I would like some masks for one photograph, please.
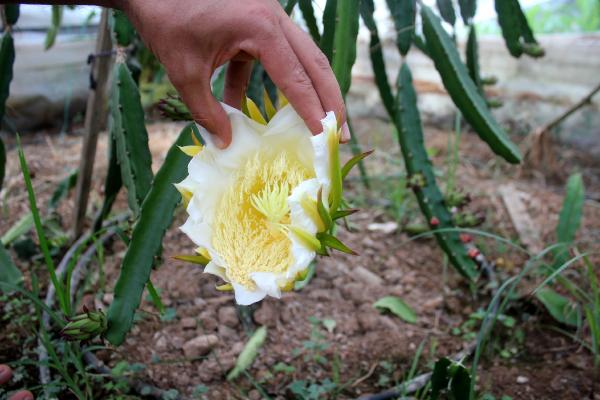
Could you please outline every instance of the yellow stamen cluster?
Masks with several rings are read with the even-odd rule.
[[[233,282],[243,285],[250,290],[255,290],[255,285],[249,275],[253,272],[284,272],[294,260],[291,251],[291,243],[284,230],[272,229],[273,224],[289,224],[290,220],[287,198],[292,189],[303,181],[314,177],[314,171],[304,166],[292,155],[284,152],[276,155],[258,153],[247,161],[236,177],[234,183],[224,194],[216,210],[214,218],[212,244],[227,266],[227,278]]]
[[[277,183],[273,185],[269,183],[260,193],[251,195],[251,205],[268,219],[267,220],[275,224],[279,223],[285,216],[289,214],[289,207],[287,203],[287,199],[289,195],[289,189],[287,184],[283,184]]]

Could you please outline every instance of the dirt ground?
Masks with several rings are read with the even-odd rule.
[[[353,398],[387,389],[407,375],[420,343],[425,343],[417,372],[427,372],[438,357],[455,355],[473,340],[455,332],[474,312],[487,306],[490,298],[485,290],[475,291],[445,263],[442,253],[432,239],[413,240],[400,230],[386,233],[371,223],[393,222],[388,199],[402,170],[398,148],[390,126],[379,120],[355,120],[355,124],[362,146],[377,149],[367,163],[374,189],[365,192],[356,176],[351,179],[347,195],[364,209],[350,219],[351,232],[340,228],[340,238],[361,255],[355,257],[339,254],[318,260],[315,277],[303,290],[285,294],[281,300],[268,298],[256,307],[254,323],[268,327],[268,338],[249,372],[254,383],[244,375],[232,384],[224,379],[248,337],[237,316],[232,294],[216,291],[217,279],[194,266],[171,259],[173,255],[192,252],[192,243],[177,229],[186,217],[180,208],[164,242],[164,264],[152,273],[152,281],[160,291],[164,303],[177,314],[161,320],[149,299],[143,300],[141,317],[123,346],[99,351],[99,357],[111,367],[121,360],[146,366],[135,378],[163,389],[177,389],[184,398],[190,398],[197,385],[207,386],[206,399],[261,398],[256,384],[275,398],[293,398],[287,385],[298,380],[322,382],[339,372],[339,381],[345,385],[338,398]],[[496,327],[493,349],[486,352],[478,376],[478,392],[521,399],[592,399],[592,358],[589,352],[570,339],[548,327],[554,323],[523,288],[524,296],[507,312],[515,318],[524,340],[515,340],[515,331]],[[498,161],[474,134],[463,135],[460,147],[461,160],[457,175],[458,183],[474,197],[469,209],[487,218],[479,229],[513,240],[519,237],[498,193],[498,187],[508,183],[527,195],[526,206],[543,246],[555,243],[554,231],[562,202],[564,182],[548,182],[538,174],[528,178],[516,168]],[[34,185],[41,204],[50,196],[56,184],[78,165],[80,139],[72,136],[59,137],[45,133],[23,137],[25,153],[34,176]],[[588,199],[579,236],[589,240],[586,248],[600,249],[600,163],[566,148],[562,154],[565,174],[577,170],[583,171]],[[14,147],[10,144],[7,179],[1,209],[0,232],[4,232],[29,209]],[[506,248],[492,240],[477,239],[477,243],[490,261],[499,259],[498,274],[501,279],[518,273],[526,260],[524,254]],[[105,267],[108,285],[104,294],[95,285],[88,288],[86,301],[104,309],[111,301],[111,287],[116,279],[125,246],[114,241],[106,252]],[[149,126],[150,143],[157,169],[182,125],[174,123],[157,123]],[[380,314],[371,304],[385,295],[399,296],[417,312],[417,324],[409,324],[393,316]],[[448,132],[428,127],[427,142],[435,155],[434,162],[444,172],[447,159]],[[106,166],[106,144],[104,135],[99,145],[91,206],[98,208]],[[218,337],[208,354],[189,358],[187,342],[204,334]],[[1,338],[0,362],[11,361],[20,339]],[[73,194],[58,209],[64,227],[71,225]],[[329,344],[318,350],[307,350],[306,341]],[[115,212],[126,209],[126,202],[121,192]],[[328,328],[311,318],[336,321]],[[512,349],[509,357],[499,356],[500,349]],[[415,219],[419,213],[411,211],[406,218]]]

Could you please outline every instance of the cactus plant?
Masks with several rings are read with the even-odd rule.
[[[439,229],[454,228],[451,214],[447,209],[441,192],[437,186],[432,166],[425,149],[415,90],[412,83],[412,76],[408,66],[405,62],[401,68],[398,79],[395,121],[402,152],[405,162],[410,184],[416,196],[421,209],[435,235],[438,243],[448,257],[453,266],[466,277],[473,278],[477,275],[475,264],[468,256],[465,248],[456,232],[435,232]]]
[[[511,55],[518,58],[524,53],[532,57],[540,57],[544,55],[544,51],[535,38],[518,0],[495,0],[495,7],[498,17],[498,22],[502,31],[506,46]]]
[[[191,133],[193,128],[191,124],[183,129],[175,143],[171,146],[163,164],[155,176],[151,187],[140,208],[139,217],[132,234],[131,240],[122,263],[121,271],[114,292],[115,298],[108,311],[108,330],[105,337],[113,344],[118,345],[122,343],[126,334],[131,328],[135,311],[140,303],[143,290],[149,280],[154,259],[160,249],[163,236],[172,222],[174,210],[181,198],[172,183],[183,180],[187,172],[188,157],[178,147],[192,144]]]
[[[152,181],[151,158],[148,142],[148,138],[144,122],[144,112],[142,108],[138,89],[127,66],[123,63],[119,63],[114,67],[112,90],[110,101],[111,107],[111,134],[116,142],[117,155],[121,170],[122,180],[128,192],[128,203],[134,214],[138,214],[141,205],[150,187]]]
[[[477,132],[481,139],[485,141],[495,153],[501,156],[510,163],[519,163],[522,157],[517,147],[508,137],[492,116],[477,87],[469,75],[467,69],[460,59],[458,52],[451,38],[442,27],[439,19],[428,6],[421,6],[421,13],[424,32],[428,49],[446,89],[454,102],[460,110],[465,118]]]
[[[392,16],[397,34],[397,45],[400,52],[403,56],[407,54],[413,41],[415,33],[416,4],[416,0],[386,0]]]

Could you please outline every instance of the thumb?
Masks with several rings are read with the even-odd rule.
[[[214,144],[221,149],[225,148],[231,143],[231,123],[226,113],[221,105],[212,94],[209,79],[198,85],[186,85],[185,89],[180,91],[182,98],[188,107],[194,120],[203,127],[210,133]]]

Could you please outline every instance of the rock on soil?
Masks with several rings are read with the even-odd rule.
[[[235,328],[239,324],[239,320],[236,311],[235,307],[231,306],[224,306],[220,308],[219,307],[218,316],[219,323],[231,328]]]
[[[208,353],[211,349],[215,347],[219,341],[218,337],[212,333],[208,335],[202,335],[188,341],[183,345],[183,351],[186,357],[190,358],[199,357]]]

